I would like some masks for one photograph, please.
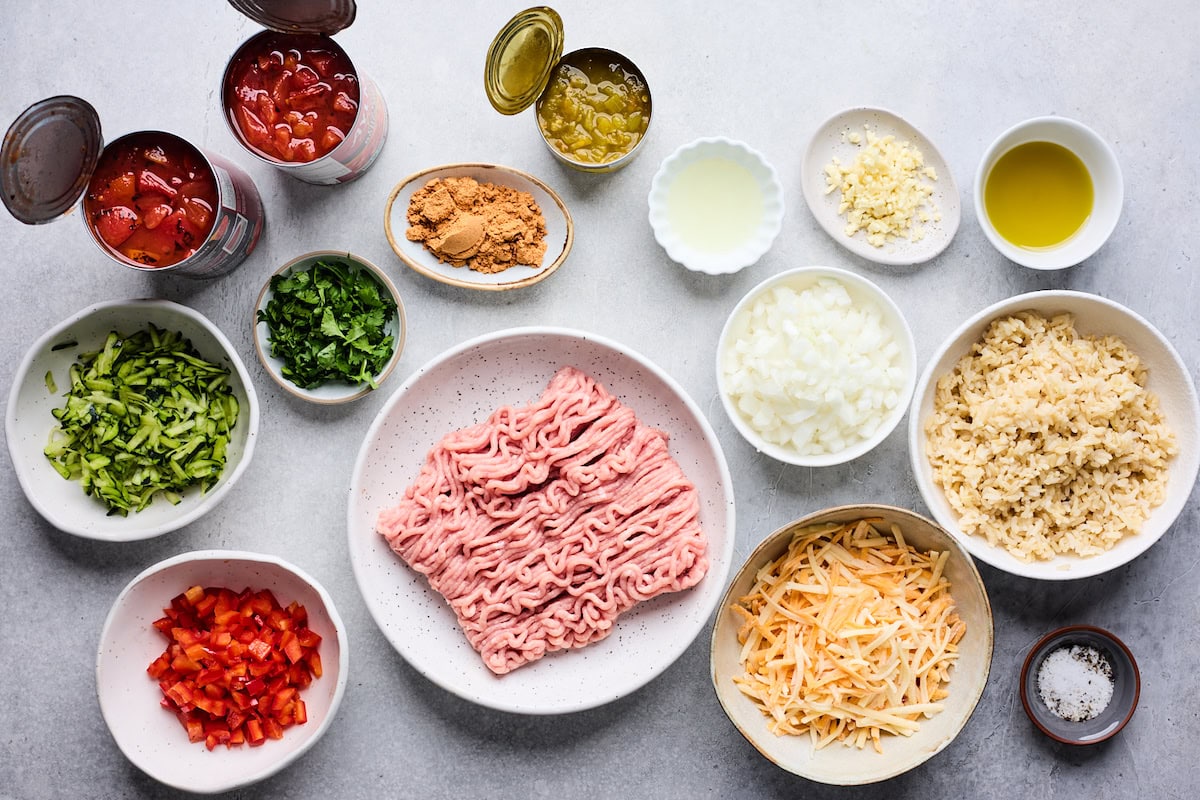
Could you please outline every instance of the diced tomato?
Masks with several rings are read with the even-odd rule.
[[[359,87],[348,57],[326,37],[300,34],[271,34],[258,39],[254,48],[237,56],[230,68],[225,94],[226,107],[231,109],[245,144],[267,156],[284,161],[309,161],[323,157],[346,137],[326,133],[331,127],[344,132],[352,125],[358,108]],[[262,130],[240,112],[238,108],[247,108],[265,126],[270,136],[262,136]],[[282,123],[289,129],[286,137],[278,130]]]
[[[97,232],[105,243],[114,248],[121,246],[137,229],[139,222],[137,214],[130,208],[123,206],[117,206],[100,210],[94,217]]]
[[[320,82],[320,77],[314,69],[305,65],[301,65],[295,72],[292,78],[294,86],[303,89]]]
[[[147,229],[152,230],[156,228],[171,212],[171,206],[164,204],[158,204],[144,213],[142,220],[143,224]]]
[[[107,205],[126,205],[132,202],[136,191],[136,176],[131,172],[124,172],[111,179],[102,191],[100,196],[101,202]]]
[[[320,141],[321,147],[330,152],[344,141],[345,135],[337,127],[329,126],[322,135]]]
[[[301,162],[308,162],[316,159],[316,146],[314,142],[311,138],[294,138],[289,145],[289,160]]]
[[[313,50],[306,54],[306,61],[311,64],[320,77],[325,78],[330,77],[331,69],[335,56],[333,52]]]
[[[256,147],[263,147],[270,141],[270,132],[265,123],[254,112],[245,106],[238,106],[235,110],[240,129],[249,142]]]
[[[149,170],[144,170],[138,175],[137,184],[138,192],[143,195],[150,194],[160,194],[168,200],[173,200],[177,194],[177,190],[170,184],[168,180]]]
[[[354,100],[344,91],[338,91],[333,102],[332,107],[334,111],[350,114],[356,113],[359,104]]]

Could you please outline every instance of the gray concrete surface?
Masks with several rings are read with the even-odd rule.
[[[123,585],[146,566],[192,548],[237,548],[282,554],[311,572],[332,592],[349,629],[353,671],[339,716],[321,743],[287,771],[235,797],[629,797],[633,798],[938,797],[1191,798],[1200,722],[1197,496],[1163,540],[1136,561],[1103,577],[1052,585],[1018,579],[981,566],[996,614],[996,647],[991,679],[973,719],[953,744],[920,768],[882,785],[845,790],[811,784],[765,762],[726,720],[709,686],[707,634],[644,690],[597,710],[561,717],[527,718],[482,709],[438,689],[408,666],[379,633],[359,595],[346,553],[345,504],[351,467],[364,432],[392,389],[429,358],[467,337],[510,326],[545,323],[593,330],[643,352],[675,377],[710,416],[732,468],[738,504],[737,561],[766,533],[808,511],[846,502],[879,501],[922,510],[900,429],[872,454],[839,468],[796,469],[755,454],[725,418],[716,396],[712,354],[723,319],[742,293],[767,276],[795,265],[826,264],[862,272],[892,294],[910,319],[922,365],[942,338],[975,310],[1013,294],[1041,288],[1071,288],[1105,295],[1150,318],[1174,344],[1195,373],[1200,360],[1197,200],[1200,183],[1200,48],[1194,38],[1200,11],[1190,0],[1159,0],[1138,4],[1046,2],[956,3],[812,0],[804,3],[560,2],[569,49],[598,44],[629,54],[646,72],[654,94],[655,115],[644,154],[622,173],[592,178],[562,169],[542,146],[530,113],[511,119],[494,114],[481,91],[483,56],[494,33],[520,4],[360,2],[358,21],[337,38],[387,95],[391,135],[379,162],[363,180],[340,188],[310,187],[241,154],[221,118],[217,87],[227,57],[257,28],[224,3],[69,2],[7,3],[0,24],[0,118],[5,124],[30,102],[58,93],[82,94],[98,108],[108,135],[160,127],[234,158],[252,174],[267,204],[267,229],[257,251],[237,272],[207,284],[139,275],[118,267],[95,249],[77,219],[31,228],[0,214],[4,311],[0,329],[0,403],[26,347],[50,325],[97,300],[156,295],[192,305],[220,325],[251,369],[262,404],[262,429],[254,464],[219,509],[184,529],[141,544],[104,544],[77,539],[48,527],[24,498],[6,458],[0,477],[0,798],[171,796],[122,757],[104,725],[95,696],[94,652],[103,617]],[[534,288],[502,294],[473,293],[436,284],[404,268],[388,247],[381,224],[386,193],[402,177],[428,166],[463,160],[495,161],[533,172],[562,192],[577,221],[576,249],[558,274]],[[817,227],[799,193],[799,170],[806,137],[828,115],[850,105],[881,105],[899,111],[935,140],[952,167],[965,204],[962,228],[945,254],[920,268],[879,268],[848,255]],[[410,338],[398,372],[379,394],[345,408],[315,408],[288,398],[272,384],[253,356],[250,309],[267,274],[294,255],[320,248],[347,248],[386,266],[405,298]],[[978,158],[997,133],[1023,118],[1051,113],[1078,118],[1108,138],[1125,172],[1126,203],[1118,229],[1101,253],[1069,271],[1043,275],[1006,262],[986,243],[969,198]],[[646,217],[646,193],[657,166],[676,146],[704,134],[742,138],[770,158],[785,184],[787,211],[780,239],[761,262],[733,277],[697,277],[671,262],[654,242]],[[1135,651],[1144,681],[1139,712],[1115,741],[1072,750],[1043,738],[1028,722],[1015,691],[1021,660],[1037,636],[1067,622],[1114,629]]]

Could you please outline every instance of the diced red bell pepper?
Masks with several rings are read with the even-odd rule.
[[[294,720],[296,724],[303,724],[307,722],[307,714],[305,702],[298,697],[295,702]]]
[[[245,106],[238,106],[235,111],[239,124],[239,128],[250,144],[255,147],[262,148],[270,142],[271,134],[267,126],[259,116]]]
[[[143,225],[150,230],[157,228],[160,223],[169,216],[172,210],[170,205],[159,203],[145,212],[142,218]]]

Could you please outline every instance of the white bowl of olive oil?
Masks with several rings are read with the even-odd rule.
[[[1055,270],[1077,265],[1097,252],[1115,229],[1123,202],[1123,186],[1120,168],[1112,148],[1094,131],[1075,120],[1054,116],[1029,119],[1014,126],[997,138],[982,157],[976,177],[974,195],[977,218],[989,240],[1005,258],[1032,269]]]
[[[714,275],[733,273],[756,262],[769,250],[781,227],[784,208],[783,192],[776,172],[762,155],[742,142],[717,137],[700,139],[679,148],[663,162],[653,179],[648,199],[649,219],[657,241],[672,259],[691,270]]]

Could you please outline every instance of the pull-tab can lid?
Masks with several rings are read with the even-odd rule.
[[[63,95],[36,102],[21,113],[8,129],[0,146],[0,188],[4,204],[15,218],[26,224],[41,224],[57,218],[72,208],[84,194],[99,159],[103,144],[98,113],[88,102],[78,97]]]
[[[354,21],[356,14],[356,0],[228,0],[233,7],[257,23],[269,29],[284,33],[302,33],[331,35],[348,27]]]
[[[552,8],[542,6],[527,9],[518,13],[501,29],[492,42],[487,53],[485,68],[485,91],[493,107],[502,114],[510,115],[518,113],[533,104],[544,90],[563,52],[564,33],[562,19]]]

